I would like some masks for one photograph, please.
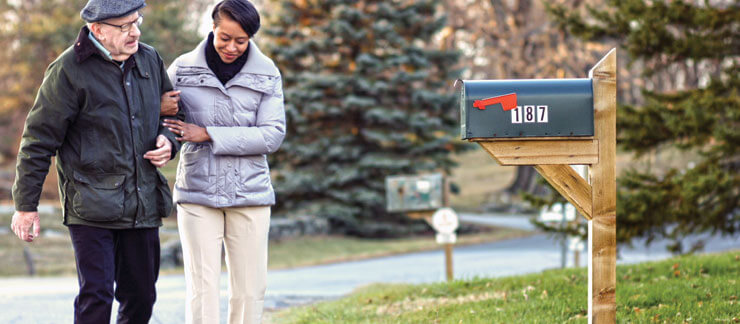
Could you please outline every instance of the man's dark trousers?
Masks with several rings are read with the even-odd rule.
[[[155,284],[159,273],[160,250],[158,228],[134,229],[107,229],[81,225],[70,225],[69,230],[75,252],[80,290],[75,300],[75,323],[110,323],[112,303],[114,295],[119,304],[117,323],[147,323],[151,316],[156,296]]]

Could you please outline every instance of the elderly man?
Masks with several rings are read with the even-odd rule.
[[[180,145],[173,134],[163,126],[160,120],[160,102],[173,90],[162,60],[152,47],[139,43],[140,29],[143,17],[138,11],[146,5],[144,0],[90,0],[81,12],[81,16],[86,22],[74,44],[59,56],[48,68],[34,104],[27,118],[17,161],[17,174],[13,188],[13,197],[16,209],[11,227],[20,239],[31,243],[40,233],[37,207],[42,186],[50,164],[50,157],[56,155],[64,225],[68,226],[75,254],[79,283],[79,294],[75,300],[75,323],[110,323],[112,299],[119,300],[118,323],[146,323],[150,319],[156,295],[155,288],[159,267],[159,241],[158,230],[162,218],[171,213],[172,199],[166,180],[156,168],[164,166],[175,154]]]

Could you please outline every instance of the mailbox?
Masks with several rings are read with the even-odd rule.
[[[587,136],[594,136],[593,92],[592,79],[526,79],[524,80],[484,80],[470,81],[458,80],[459,102],[461,113],[461,134],[463,139],[482,138]]]
[[[443,207],[444,187],[444,178],[442,174],[428,174],[426,175],[402,176],[391,176],[386,178],[386,187],[387,209],[390,212],[424,211],[433,210]]]

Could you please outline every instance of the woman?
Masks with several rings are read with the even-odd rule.
[[[228,323],[260,323],[266,286],[268,232],[271,206],[275,201],[266,156],[279,148],[285,136],[285,118],[280,74],[273,62],[263,54],[251,39],[260,27],[260,17],[254,6],[246,0],[224,0],[213,9],[213,32],[192,51],[177,58],[167,71],[180,95],[180,104],[186,116],[185,122],[167,118],[164,124],[183,141],[174,192],[178,215],[178,225],[182,243],[187,291],[186,323],[219,323],[219,283],[222,241],[225,246],[227,268],[229,276]]]

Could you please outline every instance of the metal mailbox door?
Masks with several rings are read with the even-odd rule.
[[[458,81],[459,101],[461,112],[461,134],[463,139],[482,138],[543,137],[578,136],[594,136],[593,91],[591,79],[526,79],[524,80],[498,80]]]

